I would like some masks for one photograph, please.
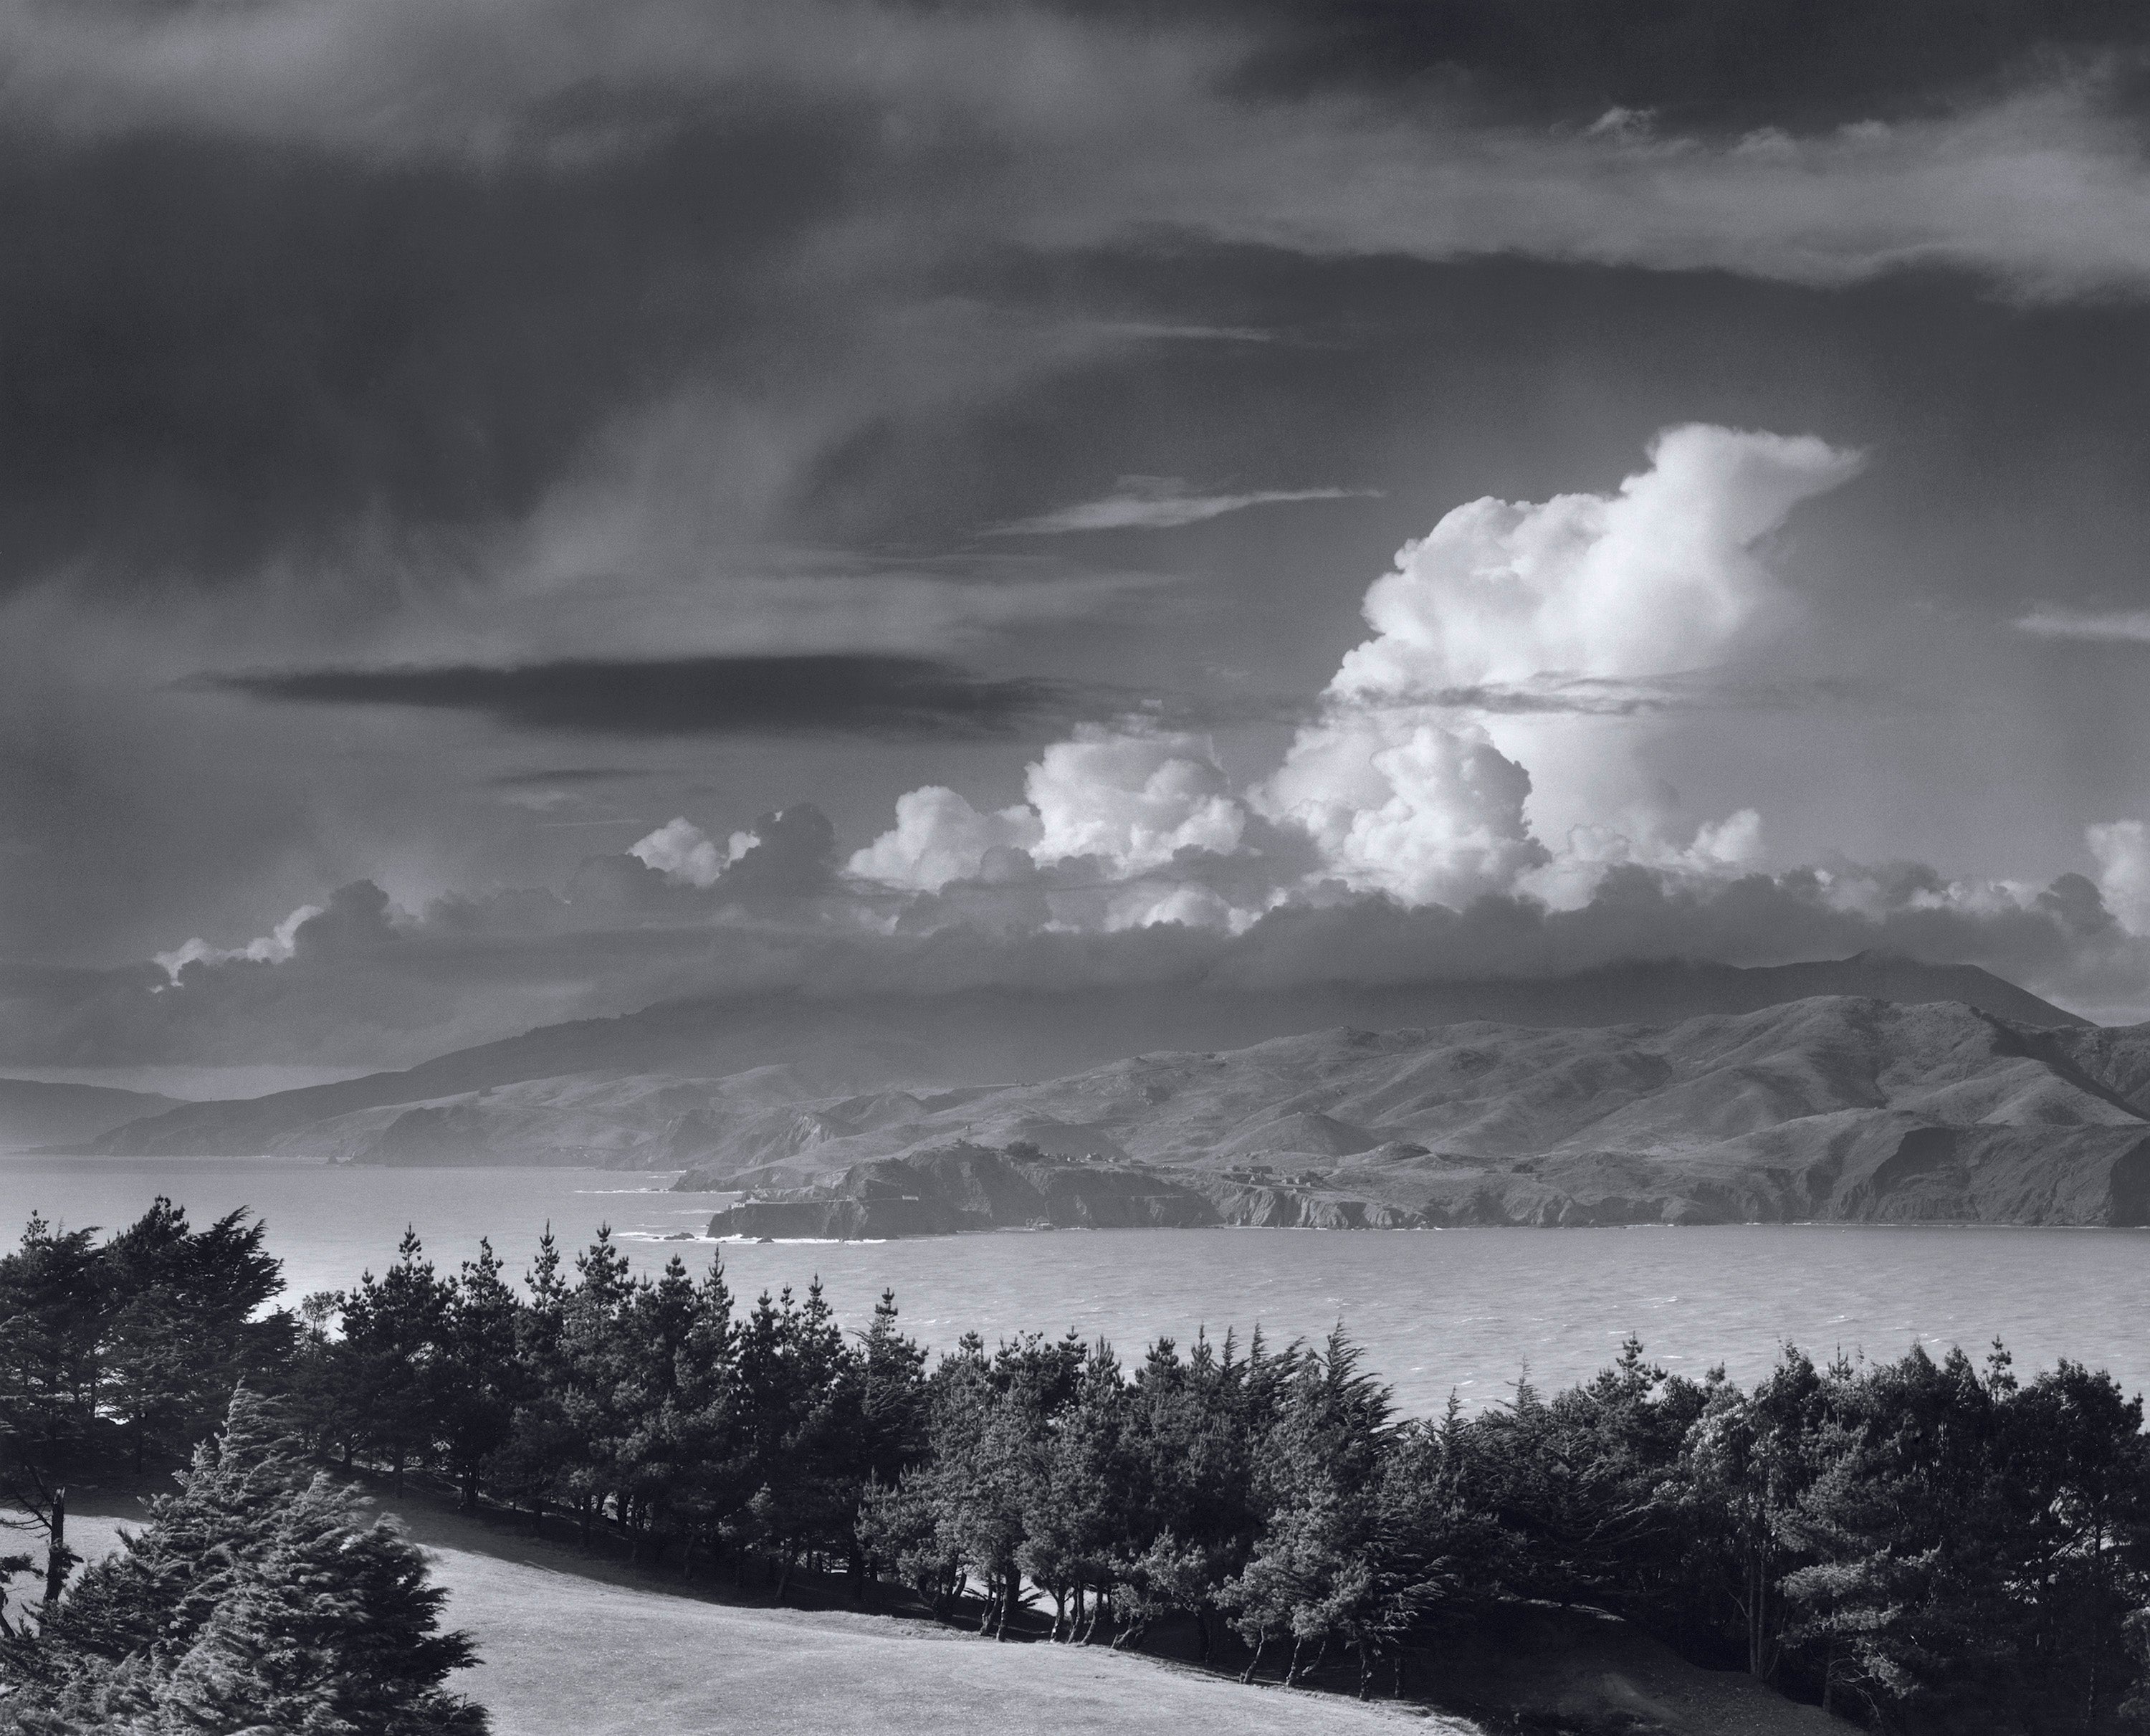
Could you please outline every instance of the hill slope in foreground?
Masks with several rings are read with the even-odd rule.
[[[834,1609],[819,1611],[721,1601],[677,1583],[416,1501],[391,1502],[400,1523],[428,1550],[434,1579],[449,1590],[445,1622],[472,1633],[482,1662],[451,1684],[488,1708],[496,1736],[636,1736],[645,1731],[781,1736],[803,1730],[856,1736],[909,1729],[1125,1733],[1125,1736],[1368,1736],[1408,1730],[1477,1736],[1493,1728],[1617,1728],[1636,1736],[1824,1736],[1852,1728],[1786,1700],[1743,1676],[1701,1670],[1622,1623],[1577,1615],[1551,1633],[1552,1612],[1496,1643],[1415,1665],[1413,1685],[1445,1705],[1462,1703],[1489,1721],[1441,1713],[1417,1703],[1362,1704],[1334,1693],[1284,1690],[1100,1648],[1001,1643],[927,1622]],[[73,1542],[92,1559],[116,1547],[116,1518],[84,1515],[70,1522]]]

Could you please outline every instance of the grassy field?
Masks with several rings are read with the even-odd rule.
[[[1360,1736],[1407,1728],[1465,1736],[1476,1727],[1409,1709],[1251,1686],[1172,1664],[1093,1648],[997,1643],[930,1622],[840,1611],[816,1612],[715,1601],[643,1575],[412,1502],[398,1516],[432,1557],[437,1579],[450,1588],[449,1622],[472,1633],[483,1663],[456,1685],[492,1710],[497,1736],[870,1736],[896,1731],[1124,1732],[1132,1736]],[[87,1556],[114,1547],[120,1517],[78,1514],[70,1520],[70,1541]]]
[[[1698,1670],[1623,1624],[1581,1612],[1528,1612],[1499,1647],[1421,1663],[1418,1675],[1441,1681],[1444,1699],[1481,1711],[1485,1724],[1409,1703],[1362,1704],[1335,1694],[1252,1686],[1176,1663],[1093,1648],[992,1641],[926,1621],[842,1610],[806,1610],[732,1600],[457,1514],[423,1496],[387,1506],[432,1555],[437,1579],[450,1589],[449,1621],[472,1633],[482,1661],[458,1686],[492,1710],[497,1736],[883,1736],[890,1731],[990,1729],[1002,1736],[1099,1731],[1139,1736],[1346,1736],[1412,1730],[1477,1736],[1489,1728],[1588,1732],[1618,1730],[1636,1736],[1841,1736],[1850,1727],[1789,1703],[1740,1676]],[[109,1550],[134,1501],[122,1496],[70,1521],[71,1541],[87,1555]]]

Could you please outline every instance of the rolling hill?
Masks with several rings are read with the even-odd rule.
[[[1555,979],[1265,990],[1222,985],[1143,985],[1050,993],[976,989],[931,997],[840,1001],[795,995],[667,1004],[621,1017],[550,1026],[402,1070],[252,1098],[189,1103],[97,1137],[88,1148],[109,1155],[244,1155],[285,1151],[361,1162],[613,1164],[660,1168],[693,1162],[726,1138],[742,1118],[801,1105],[785,1123],[802,1145],[867,1130],[907,1107],[853,1102],[889,1092],[934,1092],[1069,1075],[1150,1049],[1226,1050],[1339,1026],[1376,1029],[1436,1027],[1475,1020],[1551,1029],[1674,1022],[1704,1013],[1736,1014],[1818,995],[1856,995],[1900,1002],[1956,1001],[2029,1027],[2082,1026],[2083,1021],[1982,970],[1865,954],[1848,960],[1750,969],[1674,961],[1623,965]],[[816,1123],[824,1099],[845,1103],[837,1125]]]
[[[907,1115],[892,1111],[890,1095],[817,1105],[811,1126],[767,1113],[741,1118],[681,1187],[746,1186],[753,1194],[717,1220],[720,1233],[875,1235],[1007,1224],[1545,1224],[1850,1219],[2130,1224],[2150,1223],[2150,1029],[2022,1027],[1956,1002],[1903,1005],[1864,997],[1829,997],[1666,1026],[1547,1031],[1481,1022],[1380,1032],[1344,1029],[1285,1038],[1231,1052],[1149,1054],[1045,1084],[912,1097]]]

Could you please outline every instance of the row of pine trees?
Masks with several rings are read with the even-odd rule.
[[[287,1315],[260,1315],[260,1227],[229,1219],[193,1237],[232,1283],[167,1282],[160,1310],[203,1315],[153,1374],[108,1286],[73,1317],[48,1282],[190,1234],[164,1204],[100,1247],[38,1226],[0,1269],[8,1474],[33,1496],[74,1454],[126,1458],[169,1448],[241,1380],[278,1395],[312,1461],[443,1481],[461,1497],[623,1552],[652,1572],[728,1577],[789,1596],[805,1576],[863,1601],[906,1596],[988,1632],[1129,1646],[1165,1638],[1251,1678],[1436,1689],[1443,1648],[1517,1607],[1583,1606],[1620,1614],[1705,1666],[1738,1669],[1876,1728],[1906,1732],[2099,1732],[2150,1728],[2141,1693],[2150,1623],[2150,1459],[2140,1401],[2077,1364],[2019,1380],[2005,1354],[1819,1365],[1790,1347],[1758,1385],[1667,1375],[1633,1343],[1596,1380],[1551,1395],[1520,1380],[1506,1402],[1477,1413],[1405,1418],[1340,1330],[1321,1346],[1159,1340],[1131,1367],[1104,1345],[1028,1337],[990,1349],[973,1335],[934,1360],[902,1332],[892,1296],[847,1334],[815,1286],[740,1305],[716,1259],[698,1279],[675,1257],[656,1278],[637,1278],[607,1233],[568,1262],[548,1234],[518,1283],[487,1246],[453,1274],[437,1271],[411,1235],[385,1271]]]

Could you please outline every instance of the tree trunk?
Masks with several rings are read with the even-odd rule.
[[[480,1466],[475,1460],[464,1467],[461,1508],[464,1512],[475,1513],[479,1508]]]
[[[1239,1678],[1242,1683],[1250,1683],[1254,1680],[1267,1642],[1265,1634],[1258,1638],[1249,1663]]]
[[[1282,1683],[1283,1687],[1289,1688],[1295,1685],[1299,1676],[1304,1643],[1303,1638],[1295,1638],[1290,1661]]]
[[[65,1587],[70,1559],[65,1540],[66,1510],[66,1488],[58,1486],[53,1490],[43,1607],[48,1617],[55,1610]]]

